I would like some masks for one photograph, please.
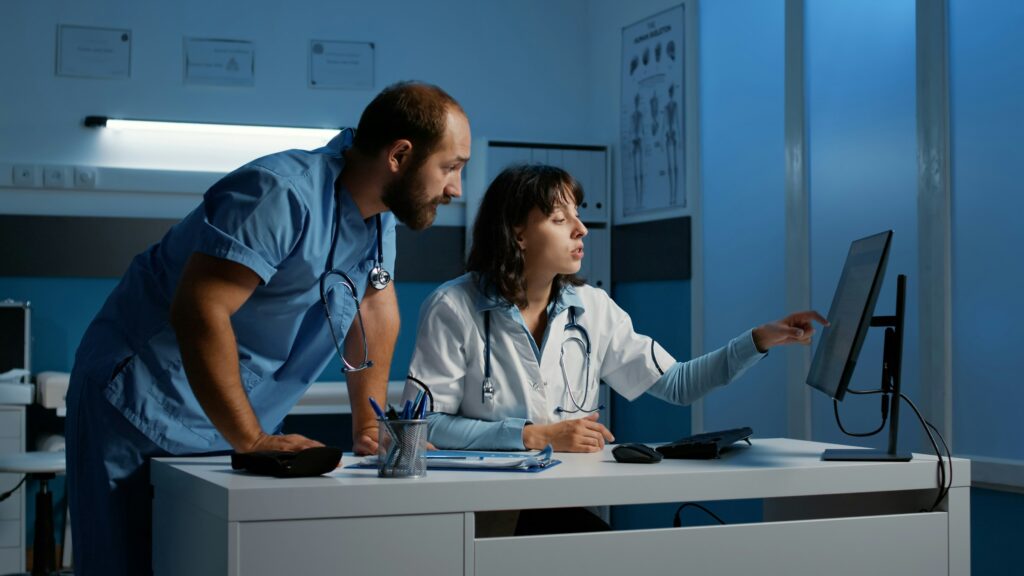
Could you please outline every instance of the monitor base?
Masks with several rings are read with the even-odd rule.
[[[829,461],[893,461],[906,462],[912,460],[912,454],[908,453],[890,453],[886,451],[866,449],[826,449],[822,455],[822,460]]]

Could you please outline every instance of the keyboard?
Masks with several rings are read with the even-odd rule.
[[[739,441],[745,441],[750,444],[749,438],[752,434],[752,429],[748,427],[737,428],[703,433],[682,438],[670,443],[654,448],[666,458],[673,459],[711,459],[720,457],[721,453],[730,449],[733,444]]]

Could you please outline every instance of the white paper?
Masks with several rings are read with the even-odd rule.
[[[311,40],[309,58],[309,85],[313,88],[352,89],[372,89],[374,85],[374,45],[370,43]]]
[[[96,78],[130,78],[131,30],[96,28],[61,25],[58,30],[57,75]]]
[[[249,41],[185,38],[185,63],[184,68],[185,82],[189,84],[223,85],[230,86],[253,86],[255,73],[254,64],[255,45]]]

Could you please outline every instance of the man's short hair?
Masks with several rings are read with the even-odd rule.
[[[362,113],[352,145],[365,155],[374,155],[397,140],[406,139],[412,142],[416,156],[423,159],[439,144],[445,133],[449,108],[465,114],[458,102],[442,89],[434,85],[415,81],[405,81],[390,85],[377,95]]]

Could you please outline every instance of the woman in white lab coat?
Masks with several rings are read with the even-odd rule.
[[[634,332],[630,317],[602,290],[585,284],[575,276],[584,256],[582,238],[588,233],[576,210],[584,198],[581,187],[566,171],[550,166],[530,165],[507,168],[489,186],[478,212],[466,274],[439,287],[424,303],[404,397],[411,398],[423,387],[433,396],[429,438],[438,449],[539,449],[551,444],[556,451],[595,452],[615,438],[597,419],[600,407],[598,387],[601,380],[630,401],[646,392],[671,403],[688,404],[718,386],[726,385],[763,357],[771,347],[792,343],[808,344],[815,330],[811,320],[826,323],[816,311],[803,312],[745,331],[722,348],[681,364],[651,338]]]

